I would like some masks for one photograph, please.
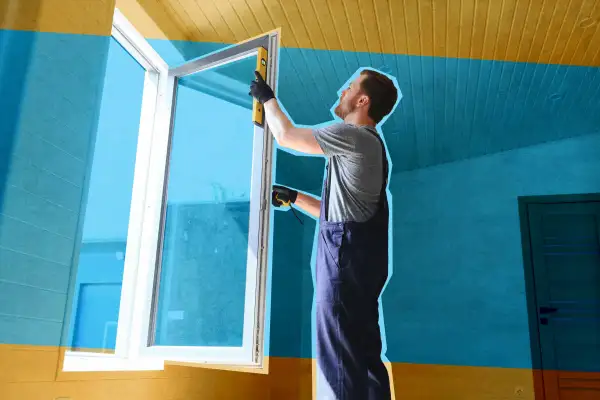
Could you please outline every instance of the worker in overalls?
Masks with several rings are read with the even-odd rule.
[[[319,228],[316,267],[316,316],[318,377],[317,382],[317,399],[322,400],[386,400],[391,398],[389,376],[381,358],[382,344],[379,322],[379,298],[388,276],[388,231],[389,215],[386,191],[388,174],[388,164],[384,144],[375,127],[393,110],[398,98],[398,92],[392,80],[377,71],[365,69],[342,93],[334,113],[344,121],[317,128],[297,128],[281,110],[272,90],[259,75],[251,84],[250,94],[264,105],[267,124],[279,145],[306,154],[324,154],[327,158],[327,171],[321,199],[281,186],[274,186],[272,200],[274,207],[294,205],[319,219]]]

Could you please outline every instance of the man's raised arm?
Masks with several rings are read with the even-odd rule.
[[[275,96],[272,90],[257,71],[255,73],[257,80],[252,82],[250,93],[257,101],[264,105],[266,122],[278,144],[282,147],[290,149],[307,154],[324,154],[313,134],[312,129],[308,128],[298,128],[293,123],[285,114],[281,109]]]

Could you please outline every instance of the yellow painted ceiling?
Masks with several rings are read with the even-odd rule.
[[[600,0],[163,0],[117,0],[117,5],[147,37],[207,42],[236,43],[276,28],[282,28],[282,44],[286,47],[355,51],[510,61],[593,66],[600,66]],[[147,16],[142,18],[140,10],[144,10]]]

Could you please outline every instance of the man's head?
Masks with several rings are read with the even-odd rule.
[[[365,121],[370,120],[376,125],[387,115],[391,112],[398,98],[398,93],[393,81],[386,76],[373,70],[365,69],[361,73],[342,93],[338,105],[335,109],[335,114],[339,117],[345,120],[350,119],[354,121]]]

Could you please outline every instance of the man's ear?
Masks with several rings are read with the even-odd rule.
[[[359,96],[358,102],[358,106],[365,106],[369,104],[370,103],[370,99],[367,95],[363,94]]]

